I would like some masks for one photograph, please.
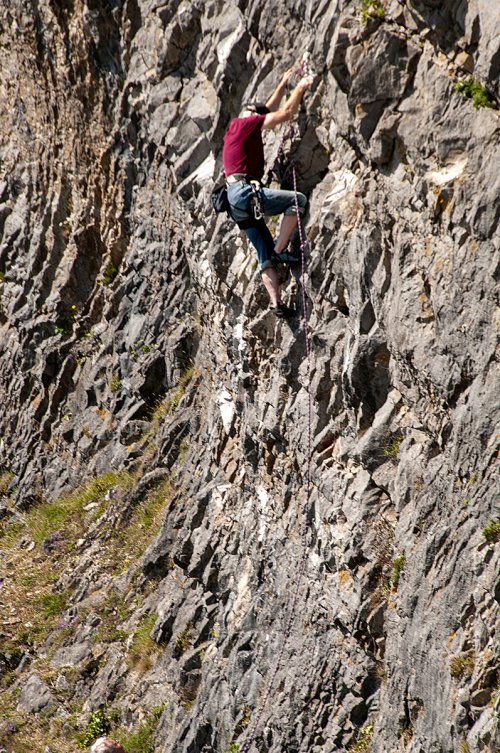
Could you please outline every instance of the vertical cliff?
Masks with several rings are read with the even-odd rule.
[[[230,753],[252,750],[286,753],[478,753],[499,747],[498,632],[500,512],[498,498],[498,330],[500,19],[495,4],[479,0],[284,1],[6,0],[1,7],[0,132],[0,620],[0,744],[7,752],[77,750],[108,730],[133,753]],[[283,294],[303,311],[300,289],[303,283],[309,317],[279,323],[269,311],[252,250],[230,220],[211,211],[210,190],[220,179],[223,130],[249,97],[266,98],[285,69],[306,60],[316,79],[280,158],[281,131],[266,135],[266,152],[275,183],[290,181],[289,159],[295,159],[300,190],[308,194],[306,270],[287,275]]]

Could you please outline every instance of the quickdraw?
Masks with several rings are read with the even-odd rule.
[[[256,180],[249,180],[252,190],[251,206],[255,220],[261,220],[264,216],[261,194],[260,192],[261,186],[260,182]]]

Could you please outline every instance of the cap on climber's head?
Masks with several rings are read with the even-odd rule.
[[[90,750],[90,753],[126,753],[126,752],[122,745],[114,740],[110,738],[106,737],[99,737],[93,744]]]
[[[256,101],[258,102],[250,102],[245,104],[244,109],[251,112],[258,114],[265,115],[271,111],[269,109],[264,103]]]

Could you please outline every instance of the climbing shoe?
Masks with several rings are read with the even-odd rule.
[[[278,254],[274,254],[273,258],[276,262],[285,263],[292,265],[297,265],[301,263],[301,258],[287,251],[284,251]]]
[[[293,317],[296,313],[296,309],[288,306],[281,302],[275,307],[271,307],[272,312],[279,318],[287,319]]]

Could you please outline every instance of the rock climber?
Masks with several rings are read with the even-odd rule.
[[[280,318],[290,318],[296,311],[281,301],[279,276],[275,264],[279,262],[298,262],[297,258],[285,250],[297,224],[297,217],[294,192],[267,188],[261,184],[264,172],[264,151],[262,133],[263,129],[272,129],[292,119],[297,113],[304,93],[313,81],[312,75],[302,77],[282,106],[281,102],[288,82],[293,74],[293,68],[285,72],[272,95],[264,104],[258,102],[246,105],[240,117],[232,119],[224,136],[223,161],[228,189],[228,198],[233,219],[238,223],[256,249],[263,282],[269,295],[273,312]],[[262,216],[259,220],[252,214],[251,201],[257,201],[258,211],[266,217],[284,213],[278,237],[275,242]],[[305,194],[297,193],[297,201],[300,213],[304,212],[307,201]]]
[[[126,753],[126,752],[122,745],[114,740],[110,738],[106,737],[99,737],[93,744],[90,750],[90,753]]]

